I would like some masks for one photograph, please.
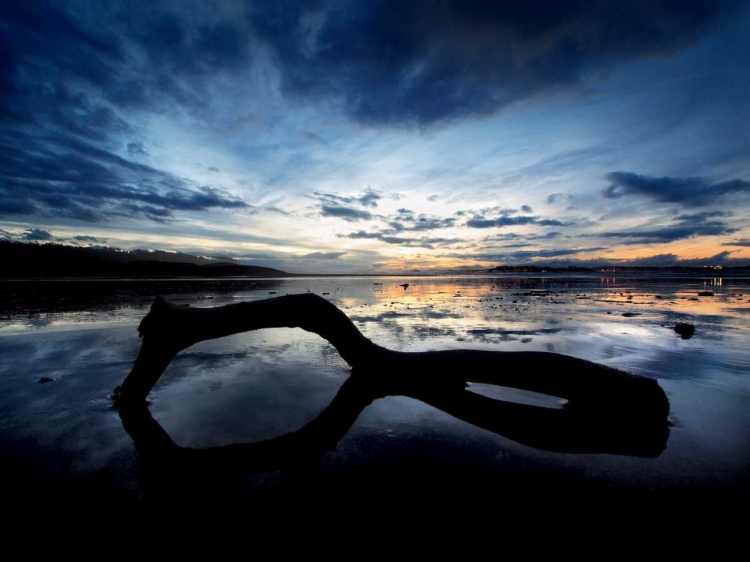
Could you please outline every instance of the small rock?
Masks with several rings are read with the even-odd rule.
[[[38,380],[38,383],[42,384],[49,383],[54,381],[54,379],[47,377],[43,377]]]
[[[698,296],[714,296],[714,293],[711,291],[700,291],[699,293],[698,291]]]
[[[679,323],[672,329],[683,338],[681,339],[689,339],[693,336],[695,332],[695,328],[692,324],[684,323]]]
[[[409,285],[410,284],[407,283],[403,284],[399,285],[399,286],[404,288],[405,291],[409,286]]]
[[[636,313],[630,312],[626,312],[621,315],[624,317],[631,317],[638,316],[638,314]]]

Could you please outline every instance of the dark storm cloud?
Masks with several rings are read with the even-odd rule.
[[[532,213],[533,211],[533,209],[528,205],[523,205],[520,210],[526,213]]]
[[[200,109],[210,104],[210,97],[201,80],[220,72],[243,70],[252,56],[246,25],[234,20],[219,21],[215,18],[201,18],[199,10],[174,12],[167,2],[140,3],[122,2],[107,3],[106,10],[93,9],[90,3],[51,2],[38,0],[31,2],[3,2],[0,8],[0,21],[4,34],[3,64],[0,68],[0,86],[12,94],[29,94],[28,86],[32,83],[39,85],[36,94],[46,96],[57,94],[42,86],[67,81],[86,85],[114,107],[134,109],[149,109],[175,103],[187,109]],[[20,99],[12,99],[3,108],[10,116],[18,117]],[[206,4],[203,12],[214,12],[217,7]]]
[[[725,246],[731,246],[750,247],[750,239],[744,239],[740,240],[737,240],[723,243],[722,245]]]
[[[741,2],[685,2],[674,0],[656,3],[535,0],[509,3],[462,1],[368,2],[198,3],[144,2],[73,3],[38,0],[0,4],[0,215],[50,216],[98,222],[118,217],[168,220],[175,212],[247,208],[247,204],[212,186],[200,186],[122,157],[147,158],[135,120],[153,115],[177,116],[208,123],[245,82],[250,84],[260,58],[276,67],[281,93],[292,101],[342,109],[347,116],[362,124],[424,126],[444,121],[492,114],[515,101],[578,85],[582,76],[645,57],[670,55],[690,46],[737,13]],[[370,214],[355,207],[375,208],[381,196],[370,189],[354,201],[321,200],[323,215],[359,220]],[[218,96],[216,86],[225,78],[232,88]]]
[[[325,216],[339,216],[351,221],[362,219],[378,218],[386,222],[388,227],[373,231],[361,231],[336,235],[341,238],[379,240],[387,244],[432,249],[437,245],[452,245],[461,241],[456,238],[430,237],[418,237],[408,236],[408,233],[423,232],[439,229],[454,228],[456,219],[452,217],[441,217],[422,214],[416,215],[412,210],[404,208],[398,209],[396,214],[385,216],[380,215],[376,216],[364,211],[351,208],[336,208],[336,214],[332,214],[330,209],[325,213],[326,205],[324,202],[323,207]]]
[[[352,208],[322,203],[321,206],[321,215],[325,217],[337,217],[349,221],[368,220],[372,219],[372,214],[366,211]]]
[[[701,177],[678,178],[672,177],[656,177],[641,175],[629,172],[618,171],[609,173],[605,177],[611,184],[601,192],[605,198],[615,199],[628,195],[642,195],[658,201],[683,204],[687,206],[699,207],[714,203],[717,199],[730,195],[745,195],[750,194],[750,181],[737,179],[721,182],[713,182]]]
[[[743,8],[739,2],[686,2],[679,0],[646,3],[635,1],[616,2],[535,0],[520,2],[489,2],[474,0],[424,2],[267,3],[255,7],[250,21],[254,29],[273,51],[280,72],[282,92],[302,100],[337,100],[352,118],[362,123],[428,125],[438,121],[490,114],[515,101],[559,89],[579,86],[584,74],[609,70],[616,65],[648,57],[669,55],[689,47]]]
[[[28,229],[21,237],[21,239],[29,241],[44,241],[51,240],[55,237],[48,231],[34,228],[35,229]]]
[[[593,235],[606,238],[619,238],[626,239],[623,244],[662,243],[666,243],[694,237],[730,234],[737,231],[722,221],[714,219],[728,214],[717,211],[700,213],[693,215],[681,215],[676,218],[673,224],[661,228],[642,230],[607,232]]]
[[[221,190],[208,186],[196,186],[172,175],[144,165],[134,163],[109,152],[71,139],[66,144],[30,138],[24,139],[23,149],[15,150],[11,139],[0,133],[0,215],[30,215],[63,217],[92,222],[100,222],[116,217],[145,217],[159,222],[171,217],[174,211],[203,211],[214,208],[239,209],[249,207],[246,203]]]
[[[413,211],[403,208],[398,210],[397,214],[386,219],[393,232],[420,231],[425,231],[438,229],[451,228],[455,225],[456,219],[452,217],[442,217],[423,214],[415,215]]]
[[[338,235],[339,237],[353,239],[376,239],[388,244],[405,246],[410,247],[419,247],[429,249],[433,249],[435,245],[450,245],[460,242],[460,239],[452,239],[435,237],[419,238],[412,238],[400,236],[393,236],[380,232],[371,232],[359,231],[345,235]]]
[[[515,101],[562,88],[578,87],[582,76],[646,57],[669,55],[689,47],[737,13],[744,3],[731,1],[691,2],[672,0],[657,3],[536,0],[496,3],[477,0],[390,2],[312,2],[205,3],[178,10],[168,2],[108,3],[106,11],[92,8],[91,3],[35,2],[3,2],[0,11],[3,40],[0,58],[0,114],[13,119],[27,119],[28,110],[43,100],[63,118],[72,103],[90,103],[84,112],[90,119],[96,112],[104,122],[114,120],[109,107],[136,109],[179,107],[195,112],[209,108],[213,100],[207,79],[220,74],[246,76],[261,49],[270,54],[279,72],[282,92],[292,98],[313,103],[336,101],[352,119],[363,123],[428,125],[439,121],[490,114]],[[66,89],[46,86],[65,82],[84,84],[107,104],[81,98]],[[98,125],[88,118],[93,131],[109,128],[113,123]],[[56,96],[73,96],[66,103]]]
[[[504,233],[491,236],[484,239],[484,241],[490,242],[495,241],[502,241],[502,242],[523,240],[524,241],[547,240],[559,238],[562,233],[558,231],[553,231],[539,235],[523,235],[512,233]]]
[[[451,228],[455,226],[456,221],[455,217],[445,217],[423,214],[416,214],[411,210],[404,208],[398,209],[395,214],[387,215],[377,215],[365,210],[350,206],[351,204],[367,207],[373,207],[377,205],[376,201],[383,197],[372,190],[368,190],[361,196],[343,196],[335,194],[315,192],[313,196],[321,201],[321,216],[342,218],[349,221],[380,219],[388,223],[388,228],[382,229],[379,234],[386,235],[392,235],[404,232],[422,232],[439,229]]]
[[[344,196],[332,193],[314,192],[312,197],[319,200],[321,206],[320,215],[324,217],[334,217],[341,218],[350,222],[362,220],[370,220],[375,218],[373,214],[366,210],[353,207],[352,205],[369,208],[377,207],[377,201],[383,197],[373,190],[367,189],[362,195],[356,196]]]
[[[365,207],[377,207],[377,201],[383,198],[382,196],[372,189],[368,189],[358,196],[344,196],[332,193],[314,192],[314,196],[320,200],[323,204],[340,205],[359,205]]]
[[[160,170],[128,160],[115,153],[124,148],[130,156],[149,156],[141,141],[121,142],[122,135],[132,135],[132,128],[121,116],[131,110],[158,110],[165,106],[186,107],[195,88],[185,86],[192,76],[228,65],[230,37],[213,36],[204,28],[188,40],[178,32],[183,25],[176,21],[167,26],[158,9],[150,13],[153,17],[133,22],[127,5],[110,4],[108,12],[73,12],[73,4],[38,2],[5,2],[0,5],[0,114],[0,215],[25,215],[69,218],[86,221],[105,221],[116,217],[145,218],[163,222],[177,211],[201,211],[214,208],[239,209],[248,205],[213,186],[198,186]],[[167,49],[148,50],[153,40],[171,46]],[[165,64],[173,56],[178,56],[179,68]],[[74,5],[81,10],[89,4]]]
[[[558,220],[550,219],[541,219],[540,217],[531,215],[513,216],[501,216],[497,218],[488,219],[480,215],[471,219],[466,222],[466,227],[482,229],[487,228],[514,226],[520,226],[532,224],[542,226],[573,226],[575,223],[564,223]]]
[[[473,228],[484,228],[512,226],[526,225],[536,223],[538,217],[532,216],[518,216],[516,217],[502,216],[495,219],[487,219],[479,217],[472,218],[466,222],[466,226]]]

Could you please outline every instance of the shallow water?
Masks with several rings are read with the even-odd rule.
[[[0,329],[0,454],[18,501],[35,503],[68,500],[136,505],[178,496],[196,501],[291,503],[306,498],[376,497],[381,501],[403,501],[431,493],[438,478],[442,492],[459,498],[474,493],[493,498],[589,490],[712,492],[746,491],[750,426],[750,279],[707,277],[496,276],[498,277],[308,278],[265,280],[81,281],[3,282]],[[550,351],[587,359],[657,379],[670,398],[672,423],[666,449],[656,459],[604,454],[556,453],[522,445],[503,435],[472,425],[412,397],[387,396],[364,408],[333,450],[279,469],[186,482],[168,477],[155,478],[135,448],[108,396],[127,374],[140,345],[135,328],[157,293],[175,302],[206,307],[310,291],[325,296],[345,311],[367,337],[388,348],[411,351],[455,348]],[[330,345],[314,335],[297,329],[271,329],[201,343],[178,354],[150,395],[150,414],[179,446],[199,448],[260,441],[298,430],[325,409],[349,376],[349,368]],[[559,409],[560,400],[490,385],[471,384],[468,390],[498,399]],[[681,321],[695,325],[695,336],[684,340],[671,329]],[[697,296],[708,289],[714,296]]]

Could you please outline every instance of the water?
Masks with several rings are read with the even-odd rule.
[[[113,505],[143,505],[177,497],[210,502],[261,502],[284,505],[310,500],[345,502],[353,495],[390,503],[431,496],[438,481],[441,492],[457,501],[475,494],[494,499],[607,490],[631,493],[732,494],[747,487],[750,404],[750,279],[709,277],[603,277],[597,276],[538,276],[367,278],[324,277],[260,280],[59,281],[3,282],[0,309],[0,457],[18,503],[68,501]],[[587,359],[657,379],[671,401],[671,428],[666,450],[655,459],[603,454],[557,453],[522,445],[503,435],[471,425],[417,399],[392,395],[365,406],[333,449],[279,469],[214,477],[187,483],[171,475],[156,477],[134,446],[108,396],[128,372],[140,345],[135,328],[156,294],[190,306],[209,307],[308,291],[323,295],[345,311],[367,337],[389,348],[407,351],[455,348],[550,351]],[[327,342],[299,329],[272,329],[203,342],[177,355],[150,395],[149,411],[174,442],[184,447],[203,448],[260,441],[287,434],[312,421],[330,403],[349,376],[349,368]],[[562,407],[559,399],[474,383],[468,390],[493,398],[551,408]],[[683,340],[672,328],[683,321],[695,325],[695,336]],[[698,291],[713,291],[713,296],[698,296]]]

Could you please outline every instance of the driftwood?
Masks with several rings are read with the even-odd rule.
[[[123,423],[144,457],[190,461],[199,473],[220,465],[249,471],[274,469],[296,459],[319,456],[336,444],[366,406],[379,397],[398,394],[416,398],[468,422],[536,448],[564,452],[613,453],[652,457],[664,450],[668,436],[669,403],[663,391],[654,380],[560,354],[537,352],[497,352],[473,350],[398,352],[384,348],[366,339],[342,311],[325,299],[310,293],[204,309],[178,306],[158,298],[138,328],[143,344],[130,373],[115,393]],[[144,400],[176,353],[198,342],[252,330],[274,327],[298,327],[317,334],[329,341],[352,368],[352,375],[326,410],[317,419],[295,433],[262,443],[240,444],[197,451],[178,447],[149,415]],[[542,408],[493,400],[466,390],[467,382],[479,382],[529,390],[567,399],[568,403],[561,409]]]

